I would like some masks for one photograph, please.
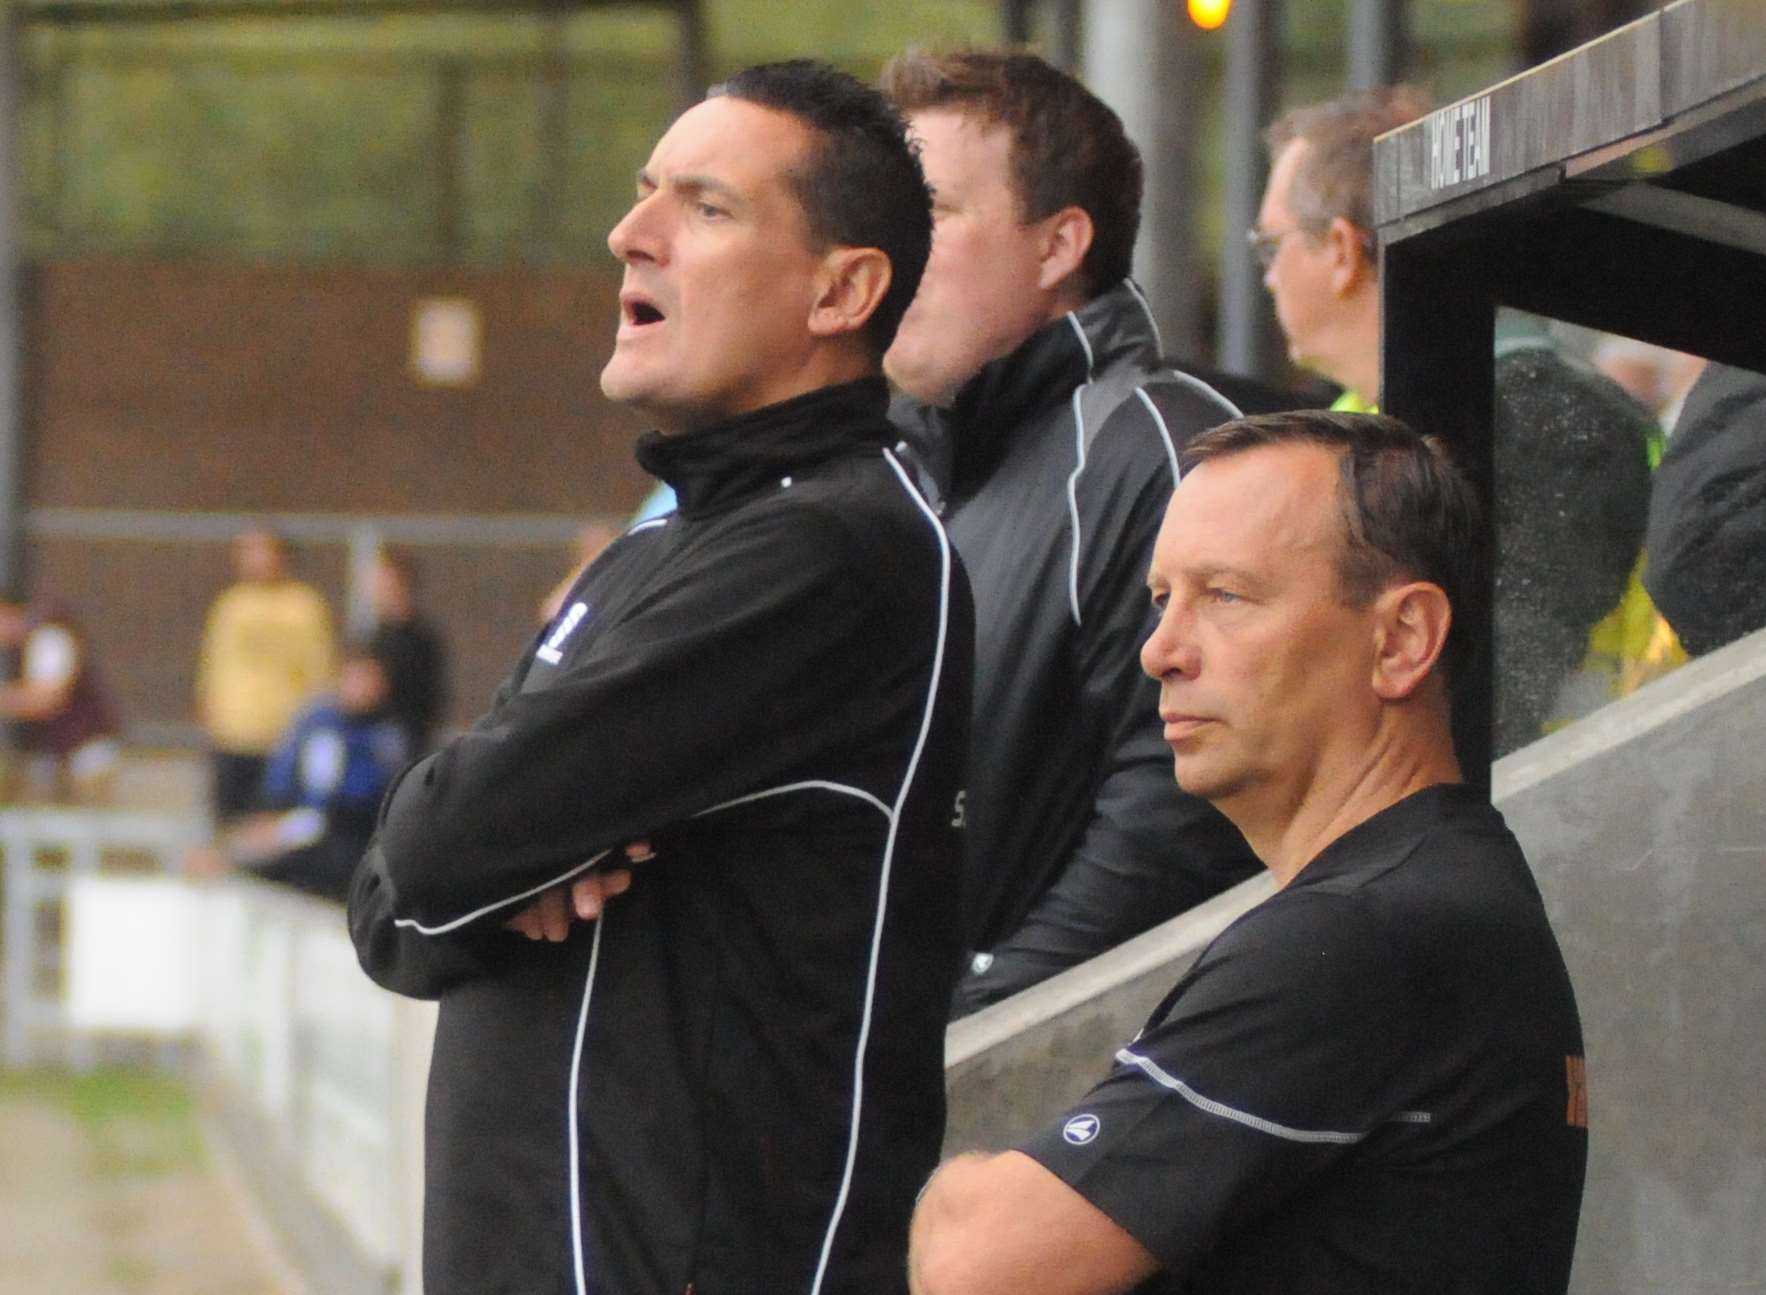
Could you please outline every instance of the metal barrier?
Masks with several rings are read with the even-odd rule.
[[[207,836],[207,825],[189,816],[130,811],[21,806],[0,809],[0,866],[4,872],[4,933],[3,992],[4,1028],[0,1035],[0,1063],[15,1068],[61,1058],[81,1068],[95,1057],[92,1040],[68,1032],[64,998],[63,925],[70,892],[78,880],[103,874],[171,874],[184,851]]]
[[[385,993],[362,976],[338,906],[264,883],[234,879],[197,888],[204,915],[202,1041],[208,1106],[237,1163],[297,1265],[326,1295],[421,1290],[418,1265],[422,1186],[422,1111],[435,1008]]]
[[[5,884],[3,1063],[10,1068],[53,1062],[89,1066],[113,1037],[157,1041],[169,1055],[194,1056],[210,1128],[312,1289],[334,1295],[420,1291],[421,1117],[435,1007],[388,995],[362,976],[338,906],[240,876],[206,883],[177,880],[178,859],[210,831],[200,816],[15,806],[0,811],[0,857]],[[194,986],[190,1007],[173,1026],[108,1016],[97,1031],[71,991],[95,980],[152,979],[175,962],[171,983]],[[148,898],[175,906],[179,939],[159,931],[138,943],[94,914],[125,912]]]

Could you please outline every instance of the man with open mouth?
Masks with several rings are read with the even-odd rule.
[[[602,390],[656,421],[637,457],[677,492],[679,509],[617,539],[579,577],[478,726],[407,772],[384,804],[379,837],[356,877],[350,920],[364,966],[382,985],[441,1001],[429,1092],[424,1280],[426,1291],[656,1295],[904,1290],[907,1219],[943,1135],[942,1024],[956,970],[960,807],[973,647],[967,585],[942,528],[894,457],[881,359],[917,286],[931,238],[930,199],[900,119],[872,89],[821,65],[799,61],[743,71],[674,123],[638,176],[636,202],[608,239],[625,269],[616,342]]]

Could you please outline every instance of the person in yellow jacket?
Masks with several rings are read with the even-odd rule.
[[[330,686],[335,669],[335,634],[331,611],[318,591],[289,574],[286,543],[270,531],[257,530],[238,535],[231,550],[236,579],[212,603],[203,634],[196,688],[197,711],[211,748],[212,804],[216,822],[230,822],[253,810],[270,751],[304,701]]]

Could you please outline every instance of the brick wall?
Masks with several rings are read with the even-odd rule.
[[[420,514],[626,516],[652,485],[629,453],[640,423],[599,395],[597,380],[615,329],[617,278],[610,270],[407,271],[93,260],[38,265],[28,284],[26,508],[137,509],[160,513],[333,514],[349,518]],[[31,588],[72,606],[83,619],[131,721],[187,719],[197,637],[206,603],[226,580],[225,542],[83,538],[62,533],[33,536],[26,551]],[[446,630],[455,659],[455,720],[471,719],[533,627],[533,605],[571,561],[565,548],[460,545],[416,547],[430,609]],[[440,296],[469,299],[483,320],[479,381],[457,390],[424,385],[410,371],[411,316],[418,300]],[[341,543],[305,545],[295,564],[342,608],[346,559]]]

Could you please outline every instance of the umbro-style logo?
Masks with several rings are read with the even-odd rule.
[[[588,614],[588,604],[580,601],[572,604],[558,621],[549,637],[536,653],[538,659],[552,665],[561,664],[563,644]]]
[[[1074,1116],[1067,1121],[1062,1130],[1062,1136],[1068,1143],[1078,1146],[1086,1145],[1095,1139],[1101,1129],[1101,1123],[1097,1116],[1088,1113]]]

